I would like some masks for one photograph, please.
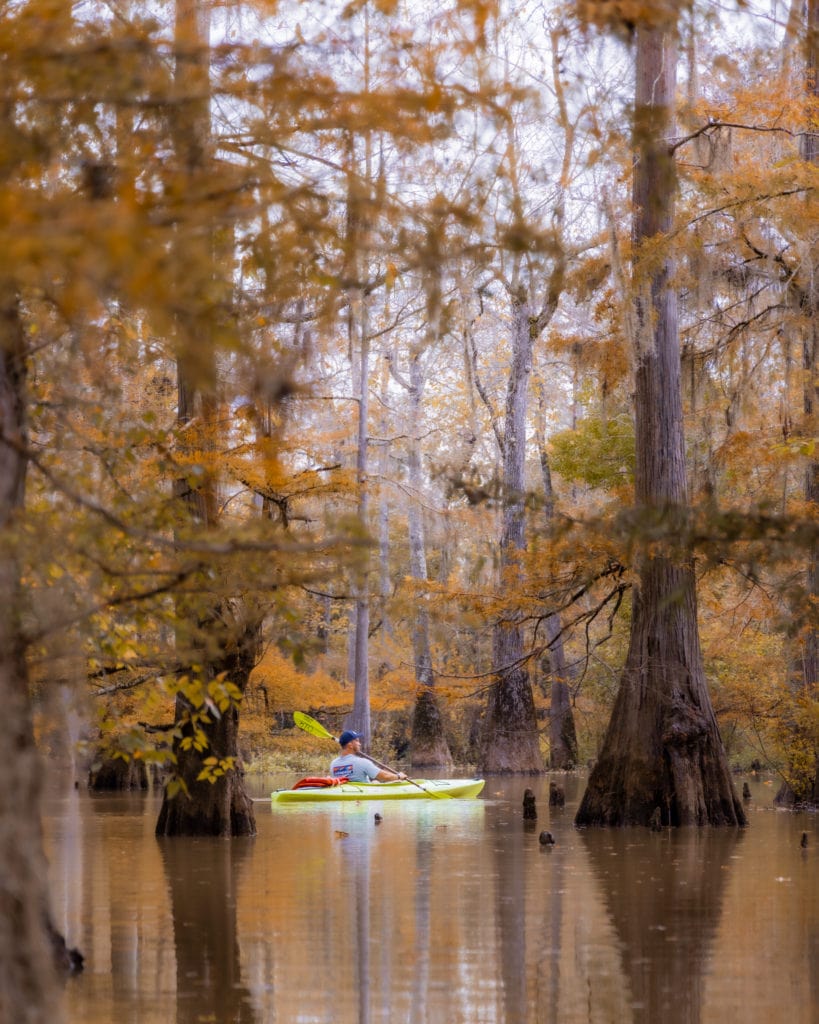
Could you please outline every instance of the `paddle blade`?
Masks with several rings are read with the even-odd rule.
[[[335,737],[320,723],[310,716],[296,710],[293,715],[294,721],[297,727],[310,734],[325,739],[330,739],[335,741]]]

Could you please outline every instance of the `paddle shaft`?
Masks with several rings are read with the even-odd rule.
[[[302,712],[294,712],[294,723],[304,731],[322,738],[331,739],[338,744],[338,738],[332,735],[320,722]],[[391,767],[379,761],[363,751],[359,754],[378,767],[393,774],[400,774]],[[427,794],[439,798],[446,799],[449,795],[428,790],[415,780],[406,777],[406,780]]]

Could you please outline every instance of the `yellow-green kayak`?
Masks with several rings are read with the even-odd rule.
[[[278,790],[271,793],[272,803],[357,801],[366,800],[393,800],[459,798],[475,798],[486,784],[484,779],[446,779],[361,783],[348,782],[335,784],[335,780],[316,778],[302,780],[292,789]]]

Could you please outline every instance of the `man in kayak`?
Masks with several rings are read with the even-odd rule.
[[[408,777],[402,772],[396,773],[381,768],[361,753],[361,735],[348,729],[339,736],[340,753],[331,763],[330,769],[333,777],[353,782],[370,782],[374,781],[383,782],[404,780]]]

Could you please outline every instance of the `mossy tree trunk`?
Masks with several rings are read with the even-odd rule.
[[[670,545],[640,552],[633,602],[630,646],[608,729],[575,820],[580,825],[648,825],[655,808],[659,807],[664,825],[744,825],[746,816],[736,795],[704,676],[698,629],[694,571],[691,559],[669,551]],[[674,24],[637,27],[633,194],[635,395],[637,461],[635,475],[638,530],[654,527],[670,538],[683,523],[687,498],[676,295],[671,284],[671,262],[657,253],[658,239],[670,232],[676,179],[669,140],[672,135],[676,68]]]

